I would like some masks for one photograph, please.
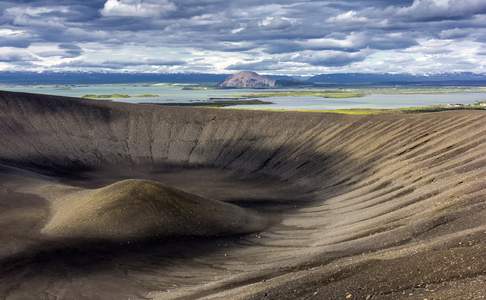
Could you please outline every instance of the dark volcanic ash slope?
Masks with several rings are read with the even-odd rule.
[[[479,111],[363,116],[347,116],[328,114],[252,112],[133,105],[24,94],[0,92],[0,244],[0,296],[14,299],[38,299],[40,295],[62,299],[260,299],[479,299],[485,298],[486,262],[486,154],[486,114]],[[213,201],[232,203],[230,208],[255,216],[264,216],[269,223],[261,232],[244,235],[187,239],[163,239],[134,243],[127,239],[119,243],[61,236],[54,239],[42,233],[55,220],[58,209],[71,204],[70,199],[82,201],[103,188],[117,193],[117,183],[129,178],[155,181]],[[60,224],[70,224],[68,217]]]

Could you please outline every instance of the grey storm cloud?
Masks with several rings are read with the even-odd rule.
[[[66,58],[74,58],[80,56],[83,52],[82,48],[76,45],[70,44],[59,44],[57,48],[49,50],[44,51],[40,51],[37,53],[35,53],[39,56],[44,57],[51,57],[56,56]]]
[[[398,15],[406,18],[407,19],[427,21],[438,21],[460,19],[468,18],[474,15],[486,13],[486,1],[482,0],[417,0],[410,6],[402,8],[398,10]]]
[[[193,69],[198,70],[219,63],[227,57],[231,57],[223,68],[230,70],[249,69],[272,72],[284,72],[289,67],[303,66],[319,68],[339,68],[367,62],[369,58],[392,53],[403,55],[409,49],[427,54],[435,51],[444,55],[452,55],[451,47],[431,49],[435,44],[426,42],[433,40],[445,40],[457,44],[457,49],[469,42],[479,47],[486,43],[486,0],[354,0],[346,1],[324,0],[233,0],[68,0],[64,1],[50,0],[5,0],[0,2],[0,56],[3,49],[9,48],[8,53],[16,52],[11,49],[29,49],[34,66],[34,58],[55,56],[63,60],[56,66],[61,69],[97,67],[111,69],[138,66],[179,66],[191,71],[191,63],[199,60],[201,55],[221,57],[217,60],[194,63]],[[100,63],[90,62],[90,57],[98,54],[101,49],[112,51],[117,59],[95,57]],[[128,51],[118,54],[127,47],[136,52],[136,57],[147,57],[139,62],[131,60]],[[28,61],[29,55],[23,54],[26,60],[9,60],[13,66],[16,61]],[[181,54],[168,54],[164,49],[173,49]],[[438,55],[442,60],[435,65],[443,65],[447,60]],[[464,58],[466,62],[475,58]],[[123,55],[128,56],[118,60]]]
[[[250,62],[246,62],[235,64],[230,65],[225,69],[232,71],[244,71],[246,70],[261,71],[276,70],[280,69],[279,63],[272,60],[262,60],[264,61]]]
[[[59,47],[60,49],[64,50],[66,58],[67,57],[77,57],[81,55],[83,51],[82,48],[76,45],[70,44],[60,44]]]
[[[362,61],[366,58],[367,54],[363,52],[353,53],[339,52],[319,53],[305,52],[297,54],[293,59],[295,61],[301,62],[317,66],[336,67],[343,66],[351,64],[355,62]]]

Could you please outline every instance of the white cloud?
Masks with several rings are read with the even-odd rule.
[[[155,17],[163,15],[167,13],[175,11],[177,8],[175,4],[167,0],[152,1],[134,0],[107,0],[104,5],[103,9],[101,10],[101,14],[104,16],[136,17]]]
[[[28,51],[29,50],[10,47],[0,47],[0,61],[3,62],[30,62],[38,60],[38,58]]]
[[[291,26],[295,23],[295,20],[289,18],[277,16],[268,16],[259,22],[258,25],[267,29],[285,29]]]
[[[17,16],[24,15],[34,17],[56,12],[59,13],[66,13],[70,12],[69,8],[65,6],[46,6],[40,7],[24,6],[20,6],[18,7],[12,7],[5,10],[5,13],[9,15]]]
[[[311,39],[304,41],[298,43],[305,48],[310,49],[350,49],[362,46],[366,42],[365,35],[361,33],[356,33],[352,32],[343,39],[329,38],[325,38]]]
[[[239,28],[232,29],[231,32],[232,34],[236,34],[241,32],[245,30],[247,28],[245,27],[237,27]]]
[[[26,32],[22,30],[14,30],[7,28],[0,28],[0,36],[3,37],[14,37],[19,36],[26,35]]]
[[[340,14],[336,16],[330,18],[326,21],[333,23],[342,23],[346,24],[357,23],[364,23],[369,21],[369,19],[368,18],[364,16],[360,16],[356,11],[348,11],[348,12]]]
[[[467,42],[457,43],[449,41],[434,39],[420,39],[419,45],[403,50],[392,50],[375,52],[369,56],[366,60],[357,63],[352,67],[360,70],[360,72],[378,72],[426,74],[453,72],[467,72],[486,73],[486,65],[477,53],[482,49],[482,44],[475,42]]]

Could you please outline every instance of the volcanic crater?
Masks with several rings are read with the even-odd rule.
[[[465,111],[357,116],[313,113],[249,111],[166,107],[129,104],[0,91],[0,297],[7,299],[431,299],[480,299],[485,296],[486,264],[486,182],[486,113],[479,111]]]

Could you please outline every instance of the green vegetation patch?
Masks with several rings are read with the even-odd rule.
[[[132,97],[141,98],[156,98],[160,96],[161,95],[155,94],[143,94],[139,95],[132,96]]]
[[[404,113],[411,113],[434,112],[448,111],[459,110],[486,110],[486,105],[485,105],[478,103],[473,103],[475,104],[465,105],[435,105],[431,106],[415,107],[402,108],[398,110]]]
[[[306,108],[298,109],[265,109],[265,111],[285,112],[294,111],[298,112],[319,113],[329,113],[351,115],[375,115],[379,114],[402,113],[426,113],[447,111],[464,110],[482,110],[486,111],[486,101],[479,101],[472,104],[458,104],[438,105],[415,107],[410,107],[394,109],[370,109],[364,108],[342,109],[329,110],[327,109],[304,109]]]
[[[140,98],[155,98],[160,96],[156,94],[144,94],[131,96],[126,94],[119,94],[115,93],[117,94],[87,94],[82,96],[82,98],[91,99],[114,99],[133,98],[131,97]]]
[[[95,94],[85,94],[87,95],[83,95],[82,98],[93,99],[107,99],[126,98],[130,98],[130,96],[125,94],[110,94],[102,95],[104,94],[99,95]]]
[[[336,114],[355,115],[373,115],[387,113],[396,113],[400,111],[389,109],[339,109],[331,110],[321,109],[323,110],[317,109],[265,109],[265,111],[284,112],[295,112],[318,113],[332,113]]]
[[[443,94],[466,93],[481,93],[486,91],[486,88],[482,87],[419,87],[399,87],[397,88],[367,88],[359,89],[363,92],[369,94],[408,94],[412,95],[417,94]]]
[[[185,86],[187,87],[183,87],[182,90],[196,90],[194,91],[203,90],[215,90],[217,89],[213,86]]]
[[[395,112],[394,110],[386,109],[338,109],[334,110],[307,110],[307,112],[317,112],[334,113],[338,114],[355,115],[373,115],[387,113]]]

